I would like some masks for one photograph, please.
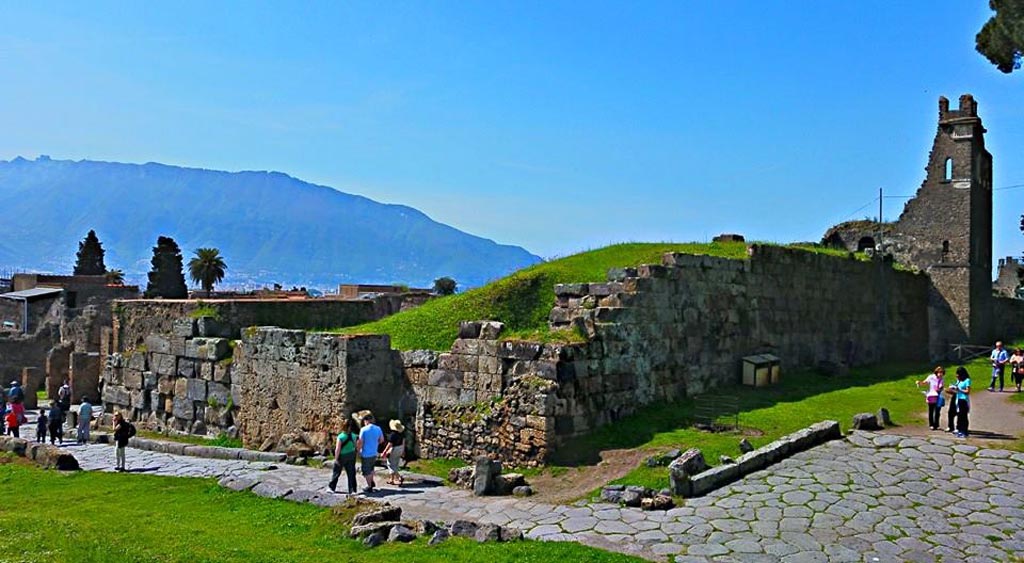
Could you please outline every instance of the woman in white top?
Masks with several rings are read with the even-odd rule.
[[[1017,348],[1014,352],[1009,361],[1011,368],[1011,378],[1016,385],[1017,392],[1021,392],[1022,382],[1024,382],[1024,350]]]
[[[938,430],[942,405],[944,399],[942,395],[945,370],[942,366],[938,366],[931,374],[922,381],[916,381],[917,387],[927,383],[928,389],[925,393],[925,397],[928,408],[928,415],[929,425],[932,430]]]

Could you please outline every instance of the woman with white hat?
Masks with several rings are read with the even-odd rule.
[[[382,454],[386,458],[389,471],[388,483],[393,485],[400,486],[403,484],[404,480],[399,471],[404,452],[405,426],[398,420],[391,420],[389,424],[390,432],[387,440],[387,444]]]

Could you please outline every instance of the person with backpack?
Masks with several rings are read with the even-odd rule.
[[[14,408],[13,403],[7,410],[4,418],[6,422],[7,430],[8,435],[18,438],[20,437],[20,418]]]
[[[48,416],[50,443],[52,445],[59,441],[60,445],[63,445],[63,436],[64,432],[63,428],[64,412],[56,401],[51,401]]]
[[[332,469],[332,477],[329,483],[329,487],[332,492],[336,492],[336,488],[342,470],[346,472],[347,482],[347,494],[353,494],[357,491],[356,472],[356,449],[358,434],[354,420],[346,417],[343,427],[337,438],[334,457],[334,463]]]
[[[133,437],[136,433],[134,425],[125,419],[120,412],[115,412],[113,421],[114,431],[115,453],[116,458],[115,463],[115,471],[126,471],[125,450],[131,437]]]

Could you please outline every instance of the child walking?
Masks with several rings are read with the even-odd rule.
[[[47,436],[48,424],[48,420],[45,409],[40,409],[36,429],[36,443],[45,443]]]

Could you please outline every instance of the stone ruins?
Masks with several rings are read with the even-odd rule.
[[[921,189],[895,224],[847,223],[829,230],[824,242],[854,251],[872,249],[874,258],[842,257],[755,243],[744,260],[669,253],[658,263],[610,270],[606,279],[553,287],[550,328],[576,330],[584,341],[571,344],[531,342],[505,338],[502,324],[488,319],[464,323],[450,351],[396,351],[386,335],[334,335],[315,330],[357,324],[413,306],[392,295],[367,300],[251,301],[240,299],[220,302],[117,300],[109,308],[110,323],[101,329],[95,366],[64,348],[46,363],[45,374],[82,371],[103,368],[96,386],[108,411],[119,409],[147,428],[215,435],[224,432],[241,437],[247,447],[302,456],[327,451],[341,422],[353,411],[371,408],[380,419],[400,418],[410,430],[410,448],[419,457],[491,457],[514,467],[547,463],[564,442],[634,413],[652,402],[675,400],[739,382],[743,356],[768,353],[780,357],[785,370],[934,358],[950,353],[950,344],[1007,339],[1024,332],[1024,301],[991,295],[991,155],[984,149],[983,130],[973,97],[964,95],[957,111],[940,99],[939,128]]]

